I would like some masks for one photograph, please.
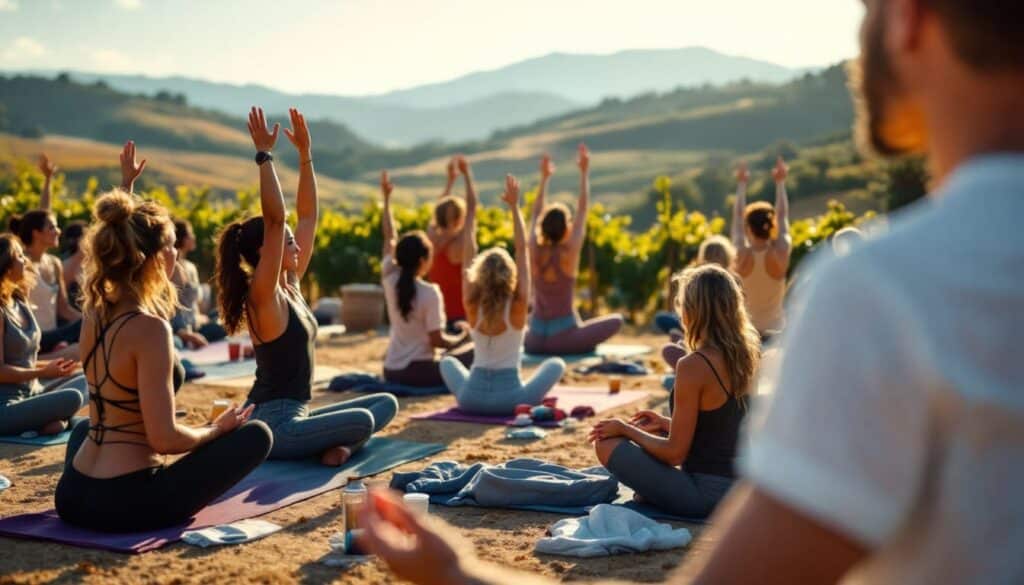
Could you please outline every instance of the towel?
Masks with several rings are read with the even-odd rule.
[[[618,481],[602,467],[578,470],[531,458],[519,458],[497,465],[478,463],[468,466],[452,461],[435,462],[420,472],[395,473],[390,486],[398,491],[432,494],[431,502],[451,506],[511,507],[529,505],[568,506],[589,506],[613,501],[618,493]]]
[[[600,504],[592,508],[588,516],[560,520],[548,529],[549,536],[540,539],[534,547],[537,553],[582,557],[592,557],[685,547],[691,542],[692,536],[686,528],[673,529],[671,525],[659,523],[643,515],[620,506]]]
[[[267,521],[256,519],[247,519],[228,524],[213,526],[197,530],[187,531],[182,534],[182,540],[189,544],[205,548],[206,547],[230,544],[238,544],[253,541],[281,530],[281,526]]]

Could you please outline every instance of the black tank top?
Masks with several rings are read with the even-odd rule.
[[[254,347],[257,366],[254,385],[248,396],[249,401],[257,404],[276,399],[293,399],[308,402],[311,398],[314,364],[315,341],[317,325],[314,315],[302,300],[294,301],[292,293],[287,293],[289,314],[286,329],[280,336],[266,343],[253,332],[260,344]]]
[[[685,462],[684,467],[687,472],[721,476],[731,478],[735,477],[734,465],[740,428],[746,414],[747,406],[745,397],[738,398],[726,388],[721,378],[709,359],[700,352],[694,352],[702,358],[711,369],[721,387],[728,397],[726,402],[719,408],[709,411],[699,410],[690,450]]]
[[[130,311],[114,318],[105,325],[96,322],[96,330],[93,347],[83,360],[83,371],[90,373],[94,384],[89,384],[89,397],[96,410],[97,422],[89,427],[88,437],[96,444],[131,444],[149,446],[146,436],[137,389],[126,386],[117,381],[108,369],[117,336],[128,321],[142,313],[138,311]],[[117,425],[105,425],[105,418],[107,406],[139,414],[138,420]],[[185,371],[176,352],[174,352],[172,368],[172,384],[175,395],[184,382]],[[121,399],[108,398],[102,394],[107,381],[133,398]],[[118,436],[127,435],[121,439],[108,440],[107,433],[113,433]],[[103,360],[103,376],[99,374],[98,361]]]

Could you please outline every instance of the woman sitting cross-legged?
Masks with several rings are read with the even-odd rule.
[[[579,144],[577,163],[580,171],[580,191],[576,210],[577,218],[572,222],[569,209],[561,203],[545,206],[544,200],[548,181],[556,169],[546,154],[541,163],[541,181],[531,216],[529,248],[533,273],[533,309],[525,342],[525,348],[529,353],[556,355],[584,354],[593,351],[597,345],[617,334],[623,325],[622,315],[614,314],[582,321],[574,308],[575,286],[580,256],[585,239],[589,197],[589,170],[590,154],[585,145]]]
[[[269,131],[262,109],[253,108],[249,116],[249,130],[257,151],[262,215],[234,222],[220,233],[217,258],[218,296],[221,316],[227,331],[234,334],[245,326],[253,339],[257,367],[256,377],[246,403],[256,406],[252,418],[265,422],[273,431],[274,443],[270,459],[296,459],[319,455],[324,465],[340,466],[375,433],[387,425],[398,411],[398,402],[391,394],[374,394],[309,411],[315,358],[316,320],[298,287],[312,257],[318,213],[316,181],[312,166],[311,139],[305,119],[295,108],[290,111],[292,129],[284,132],[299,152],[300,166],[297,199],[298,224],[294,234],[287,225],[285,205],[271,153],[278,136],[279,124]]]
[[[707,517],[732,485],[735,476],[734,465],[740,428],[747,411],[747,395],[759,361],[759,337],[748,316],[737,280],[732,274],[713,264],[685,271],[680,277],[678,301],[686,331],[686,344],[691,353],[678,361],[669,418],[648,410],[636,414],[629,423],[616,419],[603,420],[596,425],[590,435],[601,463],[622,483],[632,488],[641,499],[669,513],[693,517]]]
[[[441,372],[446,384],[455,396],[460,409],[473,413],[493,415],[512,414],[518,404],[537,405],[561,378],[567,365],[561,358],[555,357],[545,360],[530,380],[523,384],[520,374],[521,353],[527,317],[529,292],[531,284],[530,263],[525,240],[525,227],[519,207],[519,182],[508,175],[503,199],[512,212],[515,238],[515,263],[504,248],[493,248],[476,255],[476,194],[467,198],[467,236],[464,243],[463,266],[467,267],[463,279],[463,296],[475,350],[471,370],[454,358],[448,357],[441,361]]]
[[[9,233],[0,236],[0,365],[0,435],[16,435],[30,430],[43,434],[54,434],[65,430],[65,423],[83,406],[87,392],[84,376],[67,377],[78,371],[78,363],[69,359],[38,360],[41,331],[27,303],[28,292],[32,287],[32,275],[27,268],[29,262],[17,238]],[[38,382],[42,379],[58,380],[45,387]]]
[[[77,423],[68,444],[63,473],[56,487],[55,503],[60,519],[78,526],[106,532],[134,532],[179,526],[246,476],[265,459],[273,441],[269,429],[262,423],[247,420],[253,409],[229,408],[206,428],[189,428],[175,421],[175,393],[182,383],[183,370],[176,360],[168,321],[177,301],[170,279],[175,257],[173,226],[165,210],[153,202],[143,202],[122,191],[101,196],[94,207],[95,225],[86,233],[82,306],[84,317],[81,343],[90,398],[90,418]],[[160,454],[185,454],[171,465],[163,465]]]
[[[385,380],[391,383],[417,387],[439,387],[444,385],[434,348],[442,348],[468,366],[473,361],[473,348],[464,332],[455,336],[446,334],[444,304],[439,286],[422,280],[430,270],[433,258],[433,247],[427,235],[421,231],[408,232],[397,240],[390,204],[391,195],[394,187],[385,171],[381,173],[381,186],[384,206],[382,218],[382,232],[383,240],[381,276],[390,327],[390,337],[383,365]],[[472,193],[472,179],[467,177],[467,193]]]

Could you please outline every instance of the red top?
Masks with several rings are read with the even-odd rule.
[[[445,313],[447,320],[466,319],[466,312],[463,305],[462,282],[462,263],[453,263],[449,258],[444,248],[436,252],[429,276],[430,280],[439,286],[443,297]]]

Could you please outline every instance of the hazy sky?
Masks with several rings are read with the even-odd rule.
[[[357,94],[377,93],[443,80],[553,52],[608,53],[631,48],[674,48],[696,45],[791,66],[828,65],[856,54],[856,31],[863,9],[860,0],[407,0],[23,0],[0,0],[0,70],[46,68],[161,75],[176,74],[236,83],[256,82],[288,91]]]

